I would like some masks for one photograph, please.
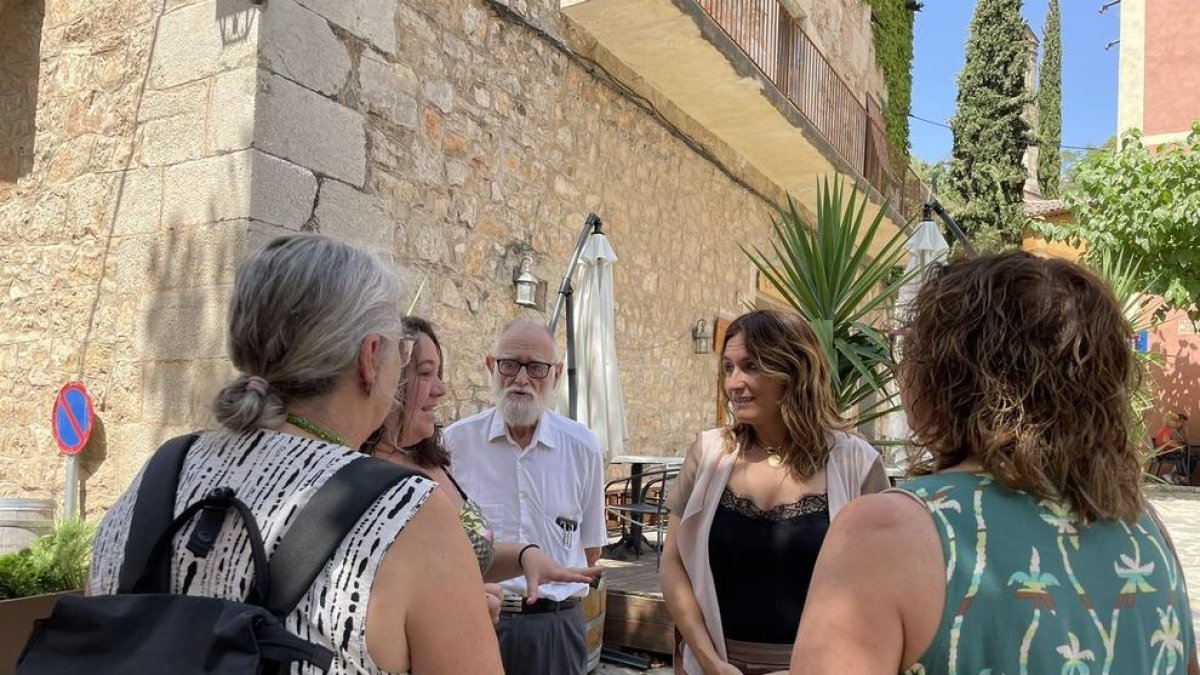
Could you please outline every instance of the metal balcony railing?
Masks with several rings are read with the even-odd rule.
[[[692,0],[713,20],[824,138],[841,158],[895,207],[904,218],[917,215],[929,192],[908,165],[905,154],[893,148],[886,134],[880,112],[866,96],[866,104],[852,90],[802,29],[799,23],[778,0]]]

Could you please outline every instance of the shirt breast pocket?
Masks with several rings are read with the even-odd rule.
[[[547,517],[546,528],[547,538],[555,547],[564,552],[574,551],[578,546],[580,534],[579,530],[582,514],[574,512],[555,517]]]

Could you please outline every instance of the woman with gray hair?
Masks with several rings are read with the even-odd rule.
[[[387,264],[372,254],[320,235],[298,234],[277,239],[250,257],[238,270],[229,312],[229,355],[240,375],[218,393],[213,408],[221,429],[201,434],[186,457],[176,496],[176,514],[217,487],[233,488],[255,517],[267,551],[274,551],[299,512],[330,477],[352,461],[371,461],[355,451],[392,410],[401,376],[413,346],[402,330],[402,288]],[[290,632],[335,652],[330,674],[408,672],[416,675],[502,672],[495,635],[482,602],[482,581],[468,542],[457,534],[457,514],[427,477],[409,476],[381,494],[345,539],[284,624]],[[222,527],[213,548],[221,554],[201,558],[177,544],[172,559],[171,592],[241,600],[253,578],[251,545],[241,524]],[[116,592],[140,476],[104,518],[96,536],[89,590],[93,595]],[[179,533],[176,543],[188,540],[190,527]],[[310,665],[298,672],[317,672]]]

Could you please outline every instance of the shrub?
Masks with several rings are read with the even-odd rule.
[[[0,556],[0,600],[79,589],[86,585],[95,525],[79,520],[68,520],[59,524],[53,532],[38,539],[29,547],[17,552]]]

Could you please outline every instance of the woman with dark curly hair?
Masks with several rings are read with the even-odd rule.
[[[486,587],[489,610],[495,622],[501,605],[502,593],[496,583],[512,577],[525,576],[530,592],[528,603],[536,602],[538,584],[546,582],[587,582],[600,573],[600,568],[573,569],[563,568],[537,546],[514,542],[494,542],[492,532],[481,508],[471,500],[454,479],[450,471],[450,455],[441,442],[441,430],[437,423],[435,408],[447,391],[443,379],[443,350],[431,323],[419,317],[407,316],[401,320],[406,333],[415,337],[411,358],[404,371],[398,396],[401,403],[385,418],[384,424],[367,444],[372,455],[425,472],[438,483],[438,492],[445,496],[458,511],[461,524],[474,550],[485,581],[490,582]]]
[[[861,494],[883,490],[888,486],[879,454],[862,439],[847,434],[833,394],[829,373],[816,335],[805,320],[794,312],[754,311],[735,319],[727,329],[722,347],[721,390],[735,424],[705,432],[691,445],[669,504],[668,536],[662,559],[661,579],[665,599],[683,640],[683,650],[675,664],[676,672],[688,675],[758,675],[785,669],[802,612],[811,574],[831,520],[848,501]]]
[[[1195,658],[1191,612],[1179,562],[1166,533],[1141,493],[1141,473],[1129,398],[1138,377],[1130,329],[1112,292],[1100,278],[1075,263],[1014,252],[956,261],[932,274],[916,297],[898,378],[915,443],[929,454],[902,489],[851,503],[830,531],[817,566],[791,662],[792,675],[843,673],[866,675],[967,673],[1200,673]]]

